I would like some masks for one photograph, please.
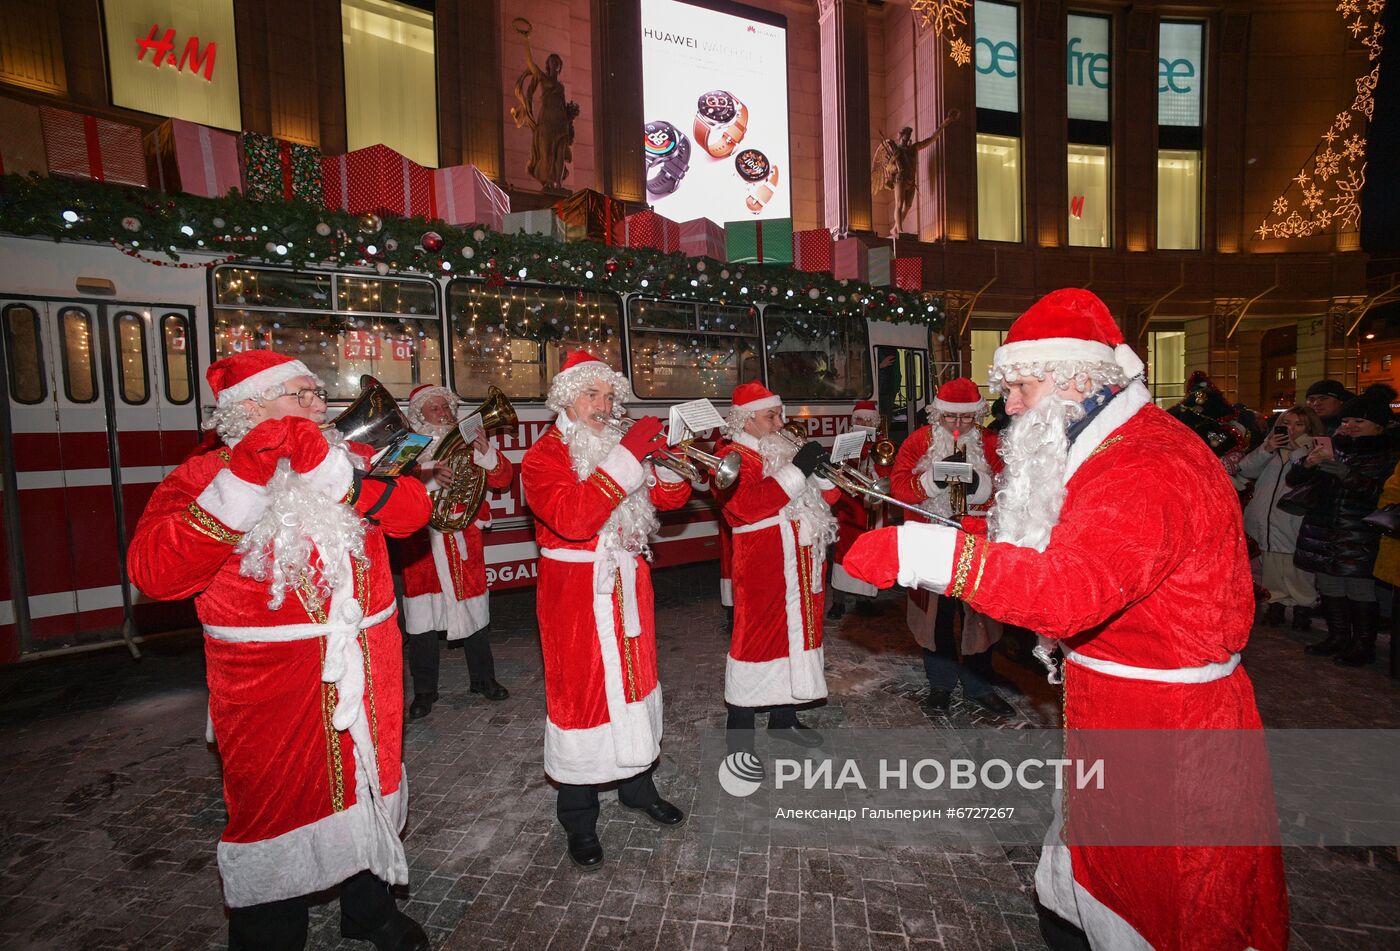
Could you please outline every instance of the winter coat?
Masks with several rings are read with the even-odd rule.
[[[1380,540],[1379,550],[1374,567],[1374,576],[1387,584],[1400,586],[1400,538],[1384,534]],[[1385,484],[1377,504],[1377,508],[1390,504],[1400,503],[1400,468],[1396,468]]]
[[[1379,546],[1380,535],[1361,520],[1375,510],[1384,483],[1395,468],[1396,456],[1386,435],[1354,437],[1339,436],[1334,438],[1334,458],[1311,468],[1300,465],[1292,466],[1284,479],[1291,488],[1319,482],[1313,506],[1303,518],[1294,554],[1294,564],[1302,570],[1342,577],[1371,578]]]
[[[1261,447],[1246,455],[1239,465],[1240,476],[1254,481],[1253,496],[1244,511],[1245,533],[1257,543],[1262,551],[1283,554],[1293,554],[1303,516],[1290,514],[1276,507],[1277,499],[1289,490],[1283,476],[1307,455],[1307,449],[1297,449],[1286,455]]]

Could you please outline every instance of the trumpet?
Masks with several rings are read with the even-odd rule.
[[[879,490],[873,480],[845,464],[834,464],[826,457],[817,464],[815,474],[831,482],[848,495],[856,497],[862,496],[916,513],[924,518],[956,528],[961,529],[961,524],[953,520],[944,518],[897,499]],[[802,423],[792,419],[779,429],[778,433],[799,448],[808,442],[809,438]]]
[[[699,481],[706,475],[699,470],[701,466],[713,473],[713,484],[721,490],[729,488],[738,479],[741,465],[738,454],[729,454],[722,458],[694,447],[693,436],[679,441],[676,452],[661,449],[648,455],[654,465],[660,465],[691,481]],[[626,433],[636,421],[630,418],[616,418],[602,414],[595,414],[593,418],[616,432]]]

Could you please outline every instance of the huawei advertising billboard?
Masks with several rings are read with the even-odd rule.
[[[641,0],[645,126],[643,131],[647,171],[647,199],[659,214],[677,222],[706,217],[718,222],[790,217],[786,29],[782,17],[728,3],[699,4],[669,0]]]

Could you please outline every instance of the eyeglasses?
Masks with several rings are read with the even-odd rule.
[[[324,387],[317,387],[313,388],[305,388],[294,391],[282,391],[273,398],[294,397],[302,408],[310,408],[317,399],[324,404],[327,400],[328,390]]]
[[[970,423],[976,421],[976,416],[972,414],[941,414],[940,419],[949,422],[966,422]]]

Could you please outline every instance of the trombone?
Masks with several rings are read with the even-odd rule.
[[[873,480],[844,464],[835,464],[825,457],[817,465],[815,474],[831,482],[850,496],[862,496],[913,512],[924,518],[961,530],[961,524],[899,500],[877,489]],[[794,419],[784,424],[777,432],[799,448],[808,442],[809,438],[802,423]]]
[[[701,481],[706,475],[699,470],[701,466],[713,472],[713,484],[721,490],[729,488],[739,477],[741,462],[738,454],[728,454],[722,458],[696,448],[693,444],[694,436],[690,435],[676,445],[676,451],[661,450],[651,453],[648,457],[654,464],[663,466],[690,481]],[[628,417],[616,418],[602,414],[595,414],[593,418],[616,432],[626,433],[636,421]]]

